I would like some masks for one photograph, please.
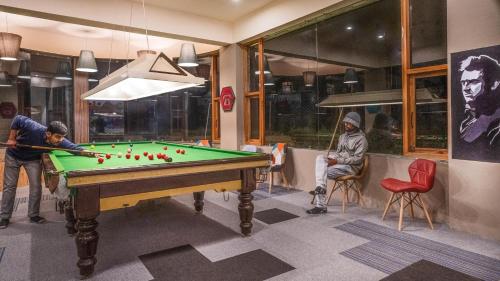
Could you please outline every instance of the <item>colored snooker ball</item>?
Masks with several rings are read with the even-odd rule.
[[[163,150],[168,150],[168,148],[169,147],[165,146],[164,145]]]
[[[95,145],[91,145],[90,147],[91,149],[95,149]]]
[[[115,148],[115,144],[112,144],[111,147],[114,148]]]
[[[185,154],[185,150],[181,150],[180,152],[181,154]]]
[[[127,150],[128,153],[131,153],[132,151],[131,147],[130,149],[129,147]]]

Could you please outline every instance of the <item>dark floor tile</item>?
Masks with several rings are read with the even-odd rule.
[[[426,260],[421,260],[408,266],[380,280],[382,281],[479,281],[482,280],[468,275],[443,266],[437,264]]]
[[[264,211],[256,212],[253,217],[259,220],[268,224],[273,224],[292,219],[299,217],[300,216],[295,215],[279,209],[276,208],[265,210]]]
[[[184,280],[194,281],[201,280],[205,281],[212,280],[264,280],[295,269],[293,267],[277,258],[262,250],[256,250],[216,262],[212,262],[199,253],[196,249],[189,245],[181,246],[148,254],[139,257],[156,281],[165,280],[173,280],[180,281]]]

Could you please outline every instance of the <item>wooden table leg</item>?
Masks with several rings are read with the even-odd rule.
[[[253,196],[251,192],[255,190],[256,186],[255,177],[255,169],[247,169],[242,171],[242,187],[240,191],[239,199],[240,203],[239,203],[238,207],[240,218],[240,226],[242,234],[249,237],[253,225],[252,222],[254,206],[252,202]]]
[[[98,224],[94,217],[91,219],[78,219],[78,233],[75,240],[76,242],[79,260],[78,259],[77,265],[80,270],[80,275],[85,276],[89,276],[93,273],[95,265],[97,261],[95,257],[97,249],[98,241],[99,236],[96,230]]]
[[[76,220],[74,214],[74,212],[71,199],[64,201],[64,210],[66,222],[66,224],[65,226],[69,235],[73,235],[77,232],[75,228],[75,224]]]
[[[88,186],[77,189],[74,199],[74,204],[77,221],[77,228],[78,232],[75,238],[79,260],[78,260],[77,265],[80,270],[80,275],[86,277],[91,275],[94,271],[94,267],[97,261],[95,256],[97,251],[98,241],[99,236],[96,230],[98,224],[96,220],[100,210],[99,186]]]
[[[203,211],[204,201],[204,196],[205,192],[203,191],[199,192],[194,192],[193,195],[195,201],[194,203],[195,209],[197,213],[201,213]]]

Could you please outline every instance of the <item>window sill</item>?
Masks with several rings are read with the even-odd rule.
[[[403,155],[406,156],[416,158],[423,158],[433,160],[448,161],[448,153],[446,150],[428,149],[418,149],[417,151],[413,152],[408,152]]]

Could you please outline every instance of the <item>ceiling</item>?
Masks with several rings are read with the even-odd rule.
[[[21,48],[71,56],[78,56],[81,49],[88,49],[92,50],[97,58],[109,58],[124,59],[128,57],[130,59],[135,59],[137,50],[147,49],[146,35],[92,27],[49,20],[7,13],[0,13],[0,18],[5,19],[7,16],[8,27],[8,31],[18,34],[22,36]],[[163,52],[170,57],[179,57],[180,49],[181,44],[187,41],[154,36],[148,36],[150,49]],[[214,51],[219,49],[221,46],[193,42],[198,54]],[[6,24],[4,19],[0,24],[0,30],[6,31]]]
[[[232,22],[239,18],[256,10],[275,0],[209,0],[211,1],[203,0],[144,0],[147,5],[155,6],[203,16],[220,20]],[[134,0],[136,2],[142,3],[142,1]]]

